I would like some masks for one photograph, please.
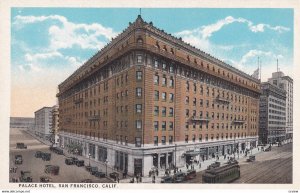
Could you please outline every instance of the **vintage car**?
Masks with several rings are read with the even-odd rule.
[[[264,150],[265,151],[271,151],[271,144],[269,147]]]
[[[56,153],[60,155],[63,155],[63,150],[57,147],[50,146],[49,150],[50,148],[50,151],[54,151],[52,152]]]
[[[43,161],[50,161],[51,157],[51,153],[42,153],[41,157]]]
[[[186,174],[183,172],[178,172],[174,174],[174,181],[172,182],[176,183],[180,183],[184,182],[186,178]]]
[[[97,171],[97,173],[96,171],[94,175],[99,178],[103,178],[107,175],[106,174],[100,171]]]
[[[173,177],[171,176],[165,176],[161,178],[161,183],[173,183]]]
[[[43,153],[44,152],[38,151],[36,151],[35,156],[37,158],[41,158]]]
[[[77,162],[78,158],[74,157],[67,157],[65,160],[65,164],[68,165],[73,165]]]
[[[84,165],[84,160],[79,160],[77,161],[76,162],[76,166],[79,167],[85,166]]]
[[[186,174],[186,180],[194,179],[196,176],[196,170],[188,170]]]
[[[59,171],[60,167],[56,165],[46,165],[45,168],[44,172],[48,174],[54,175],[58,175],[59,173]]]
[[[22,164],[23,162],[22,155],[15,155],[15,164]]]
[[[40,182],[41,182],[45,183],[52,182],[52,178],[51,178],[47,176],[41,176],[40,178]]]
[[[21,171],[20,182],[32,182],[32,178],[31,173],[30,171]]]
[[[118,176],[119,178],[119,173],[115,172],[113,172],[109,174],[110,178],[112,178],[116,180],[117,178]]]
[[[91,167],[90,173],[92,174],[90,175],[96,175],[94,174],[98,171],[98,167]]]
[[[255,161],[255,157],[256,156],[253,155],[249,156],[249,158],[245,161],[249,162],[251,162]]]
[[[27,146],[23,143],[16,143],[16,148],[19,149],[27,149]]]

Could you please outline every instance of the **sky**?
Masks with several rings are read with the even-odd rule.
[[[136,8],[12,8],[11,15],[11,116],[22,116],[33,117],[35,111],[45,106],[52,106],[57,103],[56,94],[58,90],[58,85],[80,66],[125,29],[131,22],[135,21],[140,10]],[[293,20],[294,14],[293,9],[269,9],[257,8],[253,9],[197,8],[174,9],[166,8],[143,8],[141,12],[142,18],[147,22],[153,21],[153,25],[176,37],[181,37],[186,42],[235,67],[250,75],[258,68],[258,56],[262,67],[262,81],[266,81],[277,68],[277,59],[280,70],[293,78],[292,74],[294,58],[293,53],[294,31]]]

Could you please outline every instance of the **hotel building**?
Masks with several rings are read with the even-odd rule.
[[[59,85],[59,91],[57,95],[59,103],[60,131],[60,147],[67,148],[72,144],[76,144],[81,154],[99,162],[107,163],[109,167],[114,167],[132,174],[141,173],[146,176],[152,167],[164,168],[176,166],[181,167],[195,159],[200,160],[242,151],[257,146],[258,139],[260,81],[233,67],[165,32],[153,26],[152,22],[147,23],[139,15],[135,22],[129,24],[127,28]]]
[[[34,117],[35,122],[34,127],[34,134],[44,139],[49,139],[50,135],[51,135],[52,121],[52,115],[51,110],[52,112],[52,107],[43,107],[35,112],[35,119]]]

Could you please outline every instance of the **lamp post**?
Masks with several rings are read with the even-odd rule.
[[[175,171],[177,167],[176,166],[176,156],[177,148],[177,144],[175,144],[175,157],[174,155],[175,161],[174,163],[175,167]]]
[[[90,158],[91,154],[90,153],[88,154],[89,158],[89,167],[90,165]]]
[[[108,161],[107,158],[105,162],[106,168],[106,177],[107,175],[107,169]]]

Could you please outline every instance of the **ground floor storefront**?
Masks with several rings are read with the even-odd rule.
[[[229,140],[207,141],[196,143],[175,142],[176,144],[160,146],[156,146],[148,144],[143,147],[135,147],[134,144],[118,144],[114,141],[104,141],[100,139],[66,133],[60,133],[60,138],[59,143],[60,147],[72,154],[84,156],[108,167],[127,173],[129,175],[135,175],[139,174],[143,176],[148,175],[150,171],[156,169],[161,170],[185,167],[195,162],[202,162],[206,160],[223,156],[237,155],[245,153],[258,145],[258,137],[231,139]]]

